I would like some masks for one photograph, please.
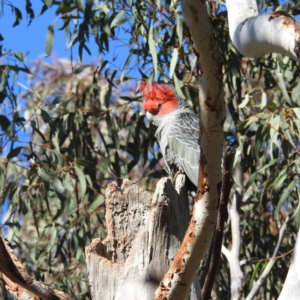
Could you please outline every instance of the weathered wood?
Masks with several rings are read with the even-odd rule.
[[[9,243],[4,239],[0,237],[0,274],[2,294],[3,298],[7,296],[4,294],[9,294],[11,298],[24,300],[29,299],[58,300],[72,300],[72,298],[68,295],[63,292],[54,289],[48,285],[42,282],[37,281],[30,277],[23,266],[19,262],[16,256],[11,248]]]
[[[164,178],[159,181],[155,192],[153,196],[125,179],[120,187],[115,183],[109,184],[106,191],[106,218],[108,233],[107,237],[103,242],[96,238],[86,249],[86,258],[92,295],[95,300],[109,299],[120,300],[135,300],[139,299],[148,300],[154,300],[154,293],[180,245],[188,225],[190,218],[189,208],[185,186],[185,175],[179,175],[176,179],[175,188],[169,179]],[[196,278],[187,299],[199,299],[200,289],[198,280]]]

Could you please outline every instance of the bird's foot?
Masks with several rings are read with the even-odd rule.
[[[175,187],[176,180],[179,175],[184,174],[185,173],[181,170],[179,170],[172,176],[171,181],[172,179],[172,183]]]

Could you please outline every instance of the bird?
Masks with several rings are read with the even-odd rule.
[[[143,108],[148,119],[156,128],[155,135],[166,163],[166,168],[169,175],[174,180],[178,173],[185,173],[196,188],[198,185],[199,163],[200,158],[199,133],[199,118],[182,98],[175,94],[174,90],[169,86],[165,84],[159,84],[154,81],[150,83],[146,80],[142,80],[139,84],[139,89],[143,97]]]

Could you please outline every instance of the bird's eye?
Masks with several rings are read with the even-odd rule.
[[[162,105],[161,103],[158,103],[157,108],[160,109]]]

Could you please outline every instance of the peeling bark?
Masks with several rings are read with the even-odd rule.
[[[181,3],[184,20],[189,28],[191,37],[201,72],[199,83],[200,125],[200,132],[199,141],[201,152],[199,168],[199,178],[197,195],[195,199],[192,216],[189,226],[183,241],[168,271],[165,275],[160,285],[155,294],[155,299],[184,299],[195,276],[198,270],[200,260],[203,259],[208,250],[214,231],[217,218],[221,184],[221,166],[223,135],[223,124],[225,117],[224,95],[222,81],[222,61],[221,54],[216,44],[211,22],[207,14],[206,1],[190,0],[182,0]]]
[[[200,128],[199,142],[201,151],[199,170],[198,190],[189,227],[182,243],[168,271],[165,275],[156,293],[155,299],[184,299],[197,271],[201,259],[203,259],[209,247],[214,231],[217,218],[217,209],[220,195],[221,181],[221,166],[223,135],[223,124],[225,117],[224,94],[222,80],[222,61],[221,54],[216,43],[211,22],[208,16],[205,1],[191,0],[182,0],[181,2],[184,20],[189,28],[191,37],[201,72],[199,79]]]
[[[96,238],[86,249],[86,255],[90,286],[93,299],[136,300],[134,299],[153,300],[155,291],[162,277],[168,269],[181,242],[189,222],[190,216],[185,186],[185,175],[180,175],[176,177],[175,189],[169,179],[164,178],[159,181],[153,197],[147,192],[125,179],[119,188],[116,183],[109,184],[106,191],[106,219],[108,231],[107,237],[103,242]],[[200,290],[199,281],[195,278],[191,291],[187,299],[199,299]]]

